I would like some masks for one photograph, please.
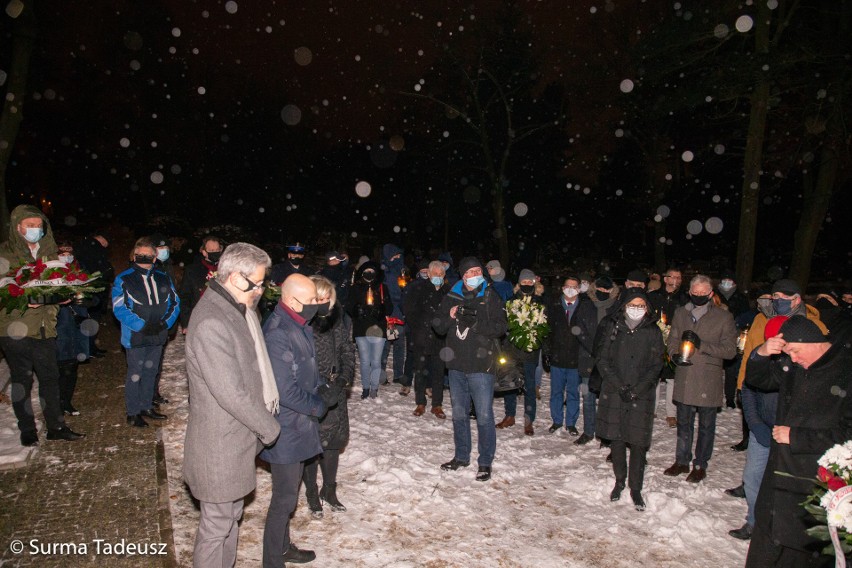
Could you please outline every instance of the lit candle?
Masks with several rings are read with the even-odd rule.
[[[371,306],[374,304],[374,300],[373,293],[371,288],[368,288],[368,290],[366,300],[367,305]]]
[[[684,341],[681,347],[681,353],[684,359],[689,359],[693,353],[694,347],[692,343],[688,341]]]
[[[661,314],[661,321],[664,326],[667,325],[667,320],[666,315],[663,311]]]

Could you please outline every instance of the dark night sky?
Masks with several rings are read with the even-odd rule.
[[[69,215],[88,225],[112,218],[127,224],[147,221],[140,214],[181,216],[195,229],[225,223],[262,225],[261,239],[301,239],[321,225],[344,235],[402,239],[425,248],[440,245],[445,207],[423,196],[444,191],[430,175],[434,165],[423,156],[447,141],[443,128],[423,129],[421,103],[401,92],[428,92],[444,42],[461,52],[476,46],[478,27],[493,19],[504,2],[457,2],[437,0],[416,8],[408,3],[242,1],[236,2],[38,2],[38,31],[23,122],[9,176],[10,204],[47,198],[59,223]],[[555,85],[564,90],[570,111],[560,131],[567,141],[560,164],[545,176],[516,177],[508,191],[511,240],[532,242],[543,225],[554,229],[542,238],[562,241],[554,249],[573,257],[584,244],[609,234],[608,247],[624,243],[648,255],[648,234],[620,232],[618,216],[653,216],[627,199],[629,182],[606,176],[606,165],[625,158],[620,129],[628,129],[621,106],[630,95],[618,88],[624,78],[638,81],[639,68],[624,51],[675,11],[681,18],[689,3],[699,17],[703,3],[612,2],[518,2],[538,65],[541,87]],[[683,141],[672,153],[695,152],[695,162],[680,164],[672,176],[694,186],[688,211],[673,203],[667,231],[674,257],[734,255],[741,162],[735,143],[722,137]],[[451,246],[463,249],[471,231],[490,234],[488,204],[479,201],[452,208]],[[833,251],[848,257],[848,238],[841,228],[849,213],[827,223],[822,243],[840,243]],[[724,229],[717,235],[702,233],[687,241],[688,221],[713,218],[723,219]],[[0,69],[9,69],[11,19],[3,14]],[[447,191],[460,193],[477,178],[442,176]],[[724,16],[732,28],[737,15],[754,11],[747,5],[733,6]],[[368,198],[356,196],[355,184],[362,179],[373,185]],[[711,149],[727,144],[727,162],[720,162]],[[788,213],[793,204],[771,210],[769,200],[766,216]],[[513,215],[515,203],[530,204],[524,217]],[[782,231],[788,243],[793,225]]]

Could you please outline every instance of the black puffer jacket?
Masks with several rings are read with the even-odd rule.
[[[338,303],[330,312],[328,316],[314,318],[311,324],[314,332],[317,364],[321,380],[327,381],[333,370],[349,384],[353,383],[355,372],[355,348],[351,338],[351,320]],[[344,389],[339,395],[337,404],[329,408],[327,413],[320,420],[320,438],[323,449],[342,449],[349,440],[349,424],[347,400],[348,391]]]
[[[432,327],[432,321],[442,300],[450,290],[450,285],[445,281],[441,287],[437,288],[428,280],[414,280],[406,289],[403,298],[403,311],[406,315],[407,335],[410,351],[419,354],[438,354],[445,341],[436,334]]]
[[[377,263],[369,261],[361,265],[355,274],[355,280],[345,304],[345,310],[353,320],[353,337],[380,337],[384,338],[387,327],[386,317],[392,315],[393,307],[387,286],[383,284],[383,272]],[[377,277],[369,284],[363,280],[363,274],[369,268],[375,270]],[[368,303],[368,292],[372,292],[372,305]]]
[[[601,392],[597,413],[596,433],[603,439],[622,440],[630,444],[647,448],[651,446],[655,400],[655,388],[660,369],[663,363],[663,346],[662,335],[653,316],[646,315],[632,331],[626,323],[623,312],[619,311],[608,319],[609,336],[603,338],[600,354],[597,361],[597,369],[602,378]],[[627,387],[636,395],[636,399],[626,403],[619,394],[621,387]]]
[[[441,356],[445,361],[448,369],[461,371],[466,374],[479,373],[495,374],[499,349],[499,338],[506,334],[508,325],[504,305],[498,294],[486,282],[473,290],[467,290],[461,279],[443,299],[433,321],[433,327],[440,336],[446,334],[446,357]],[[456,319],[450,318],[450,311],[455,306],[464,306],[469,315]]]

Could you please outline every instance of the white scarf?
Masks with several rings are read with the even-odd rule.
[[[268,411],[275,415],[279,413],[279,394],[267,349],[258,317],[255,311],[247,308],[245,315],[255,348],[263,387],[263,397],[265,405]]]

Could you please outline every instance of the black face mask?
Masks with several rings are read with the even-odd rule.
[[[218,264],[219,261],[221,257],[222,252],[220,251],[216,251],[218,252],[207,252],[207,257],[208,261],[212,264]]]
[[[365,272],[362,277],[364,281],[368,283],[372,283],[375,279],[375,273],[373,272]]]
[[[697,307],[701,307],[708,303],[710,299],[710,295],[698,295],[690,294],[690,299],[693,305]]]
[[[135,255],[134,260],[135,263],[140,265],[145,264],[154,264],[155,256],[145,255]]]
[[[323,317],[327,316],[330,312],[330,302],[326,302],[324,303],[317,304],[317,310],[316,315],[319,317]]]
[[[319,306],[318,304],[302,304],[302,310],[297,313],[308,322],[309,322],[317,315]]]
[[[609,292],[596,291],[595,294],[598,301],[603,301],[607,300],[610,296]]]
[[[532,295],[535,289],[535,285],[521,285],[520,284],[519,289],[523,294],[528,295]]]

